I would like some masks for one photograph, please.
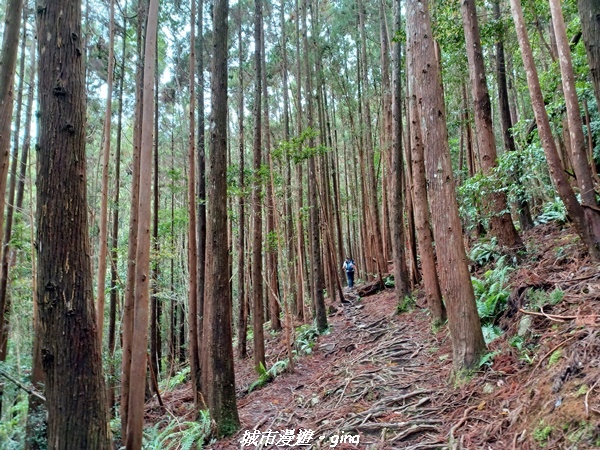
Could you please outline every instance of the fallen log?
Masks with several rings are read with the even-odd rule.
[[[385,286],[383,280],[379,279],[372,282],[361,285],[362,286],[357,286],[355,290],[357,295],[361,297],[366,297],[377,293],[385,289]]]

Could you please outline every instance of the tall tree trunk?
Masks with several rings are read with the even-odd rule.
[[[304,311],[304,304],[305,292],[311,290],[307,288],[308,277],[306,277],[304,223],[304,218],[301,212],[303,209],[303,166],[301,162],[296,165],[297,193],[297,210],[300,211],[297,218],[297,253],[296,276],[298,287],[298,292],[296,305],[297,317],[302,323],[306,319]],[[298,20],[295,20],[295,30],[296,84],[295,100],[296,106],[296,133],[299,137],[303,131],[302,98],[302,59],[300,56],[300,26],[301,8],[299,0],[294,0],[295,14]]]
[[[115,32],[114,15],[114,0],[109,0],[109,31],[108,54],[107,81],[107,88],[103,134],[102,163],[101,196],[100,218],[99,229],[99,246],[96,311],[98,331],[98,337],[101,347],[103,333],[105,300],[105,294],[107,263],[108,239],[108,184],[111,138],[112,106],[113,81],[114,63],[114,36]]]
[[[81,34],[81,3],[61,0],[47,4],[37,15],[37,31],[44,39],[38,40],[39,68],[39,145],[37,183],[37,235],[38,275],[37,291],[40,325],[37,330],[39,334],[45,379],[45,389],[48,411],[48,441],[53,449],[108,449],[112,447],[108,418],[105,385],[102,370],[101,351],[97,335],[92,290],[92,275],[87,216],[85,150],[86,113],[84,73],[81,43],[78,38]]]
[[[600,251],[598,239],[592,234],[590,225],[587,221],[582,207],[578,202],[568,182],[566,175],[563,170],[552,134],[543,96],[541,89],[525,24],[520,0],[511,0],[511,10],[517,33],[520,48],[527,77],[531,100],[540,137],[548,163],[549,170],[559,195],[563,202],[574,224],[578,234],[587,247],[590,254],[594,259],[600,259]]]
[[[590,75],[594,89],[598,109],[600,113],[600,3],[596,0],[578,0],[577,2],[581,23],[582,35],[587,53],[590,70]]]
[[[4,20],[5,24],[4,29],[0,63],[0,236],[3,235],[5,200],[10,154],[10,143],[14,98],[14,82],[17,56],[19,45],[19,36],[23,4],[23,0],[8,0]],[[0,304],[0,314],[4,313],[2,309]]]
[[[20,170],[17,191],[16,209],[21,210],[23,203],[25,179],[27,172],[27,163],[31,137],[31,124],[35,86],[36,58],[35,49],[36,41],[32,39],[30,51],[29,87],[25,118],[25,130],[20,162]],[[39,317],[36,287],[37,283],[37,272],[35,252],[33,245],[31,249],[32,273],[33,326],[34,330],[32,357],[31,384],[37,391],[42,391],[45,378],[42,363],[40,340],[40,335],[38,331]],[[44,416],[45,404],[35,395],[29,395],[25,445],[25,450],[41,450],[43,441],[35,438],[40,432],[45,438],[45,432],[39,425],[39,419]],[[30,211],[31,239],[34,243],[34,212]],[[31,206],[33,204],[31,188],[29,192]],[[31,185],[31,176],[29,179]]]
[[[392,240],[392,235],[395,226],[392,221],[397,219],[392,203],[396,201],[394,192],[393,165],[393,89],[390,82],[390,47],[386,16],[386,6],[385,1],[379,1],[380,34],[382,77],[382,120],[381,133],[383,170],[382,174],[382,223],[384,242],[384,256],[387,262],[392,256],[395,246]],[[395,63],[392,70],[396,70],[397,65]],[[402,171],[402,161],[399,166]],[[398,59],[398,67],[401,60]],[[393,220],[389,216],[393,214]],[[404,264],[406,269],[406,260]]]
[[[204,0],[199,0],[198,9],[198,31],[196,40],[197,50],[197,58],[198,84],[199,88],[197,94],[198,122],[197,158],[198,170],[197,176],[198,180],[197,193],[198,202],[197,209],[197,255],[198,259],[197,272],[197,320],[198,326],[197,335],[198,343],[197,347],[199,354],[198,359],[200,367],[200,387],[202,383],[202,364],[203,360],[202,353],[204,305],[206,269],[205,265],[206,257],[206,197],[206,161],[205,128],[204,89],[204,34],[203,30]]]
[[[240,194],[238,206],[239,216],[238,249],[239,247],[238,260],[238,296],[239,300],[238,319],[238,357],[242,359],[247,357],[247,341],[248,303],[246,298],[245,271],[244,273],[245,261],[246,232],[245,221],[245,172],[244,117],[244,87],[243,64],[244,59],[242,33],[242,23],[243,17],[242,6],[238,4],[238,43],[239,63],[238,76],[239,80],[238,117],[239,161],[239,184]]]
[[[6,5],[7,9],[4,18],[5,25],[4,29],[2,47],[0,55],[0,236],[3,235],[5,200],[7,181],[10,158],[10,143],[14,98],[14,82],[17,56],[19,45],[19,34],[21,22],[21,14],[23,6],[23,0],[9,0]],[[4,293],[0,297],[0,353],[5,353],[6,343],[8,336],[8,325],[4,317],[9,314],[8,302]]]
[[[200,407],[201,380],[199,343],[198,338],[198,330],[202,323],[198,321],[197,304],[197,268],[198,260],[197,256],[196,199],[195,146],[195,82],[195,75],[196,63],[195,58],[196,0],[191,0],[190,32],[189,91],[189,97],[190,101],[189,110],[188,162],[188,215],[189,219],[188,238],[189,295],[188,304],[188,336],[189,354],[194,401],[196,408]]]
[[[478,147],[481,160],[483,174],[489,174],[497,164],[497,158],[496,145],[492,121],[491,104],[486,82],[486,77],[475,0],[461,0],[461,10],[464,28],[472,94],[474,105],[475,121],[477,132]],[[490,230],[498,239],[500,245],[513,251],[524,246],[514,226],[507,206],[506,195],[502,192],[489,192],[486,202],[490,213]]]
[[[255,55],[254,53],[255,75],[254,102],[253,113],[254,120],[253,155],[253,162],[254,176],[252,194],[253,225],[252,262],[252,280],[254,361],[257,369],[261,364],[265,365],[264,329],[263,288],[263,272],[262,249],[263,244],[262,225],[262,186],[259,175],[262,164],[262,138],[261,134],[262,124],[261,112],[262,108],[262,25],[262,0],[255,0],[254,35]]]
[[[117,268],[118,254],[118,242],[120,201],[122,128],[123,110],[124,80],[125,76],[124,71],[125,67],[127,44],[127,22],[124,17],[123,26],[121,70],[119,82],[119,103],[117,125],[117,137],[115,159],[115,187],[113,213],[112,234],[110,258],[111,262],[110,293],[110,304],[108,345],[109,355],[113,358],[116,346],[116,324],[117,306],[119,298],[117,286],[119,281]],[[108,396],[109,405],[111,412],[115,405],[115,397],[116,363],[113,361],[110,365],[111,376],[109,377]]]
[[[401,70],[401,43],[395,40],[392,45],[392,59],[393,63],[392,80],[393,84],[392,111],[392,158],[393,194],[392,198],[393,230],[394,277],[397,303],[401,302],[409,293],[408,272],[404,249],[405,245],[404,232],[404,210],[403,193],[404,185],[402,147],[402,103]],[[396,33],[401,31],[401,7],[400,0],[396,0],[394,4],[394,18]]]
[[[238,429],[240,424],[237,412],[233,360],[231,321],[232,311],[228,267],[227,224],[227,184],[226,171],[227,135],[227,96],[228,4],[227,0],[215,0],[213,16],[213,56],[211,86],[211,143],[208,193],[207,252],[205,298],[204,338],[203,349],[206,359],[203,365],[204,388],[211,417],[216,423],[218,436],[230,435]]]
[[[136,96],[133,137],[133,153],[130,219],[128,237],[127,271],[126,285],[123,312],[121,389],[120,415],[122,436],[126,437],[129,415],[129,396],[131,376],[132,346],[134,317],[136,260],[138,237],[139,196],[141,129],[143,118],[143,99],[142,90],[144,74],[143,36],[145,31],[147,13],[147,5],[145,0],[138,0],[137,15],[138,20],[136,33],[138,58],[136,69]]]
[[[135,293],[135,302],[131,354],[131,379],[137,381],[131,384],[129,392],[129,415],[127,425],[126,446],[127,450],[140,450],[142,443],[142,433],[144,414],[144,404],[145,384],[147,364],[148,322],[149,304],[150,234],[151,214],[152,168],[154,100],[155,55],[158,23],[158,0],[150,0],[144,50],[143,105],[140,151],[140,166],[137,244],[136,254]]]
[[[412,185],[415,208],[414,209],[414,218],[422,270],[424,287],[433,325],[438,327],[446,320],[446,310],[443,303],[436,265],[428,202],[424,146],[421,127],[422,120],[419,114],[417,100],[417,93],[414,58],[410,58],[407,64],[407,71],[409,80],[409,114],[411,126],[411,145]]]
[[[159,202],[160,198],[159,183],[159,108],[156,107],[154,113],[154,135],[153,158],[154,171],[153,174],[153,198],[152,235],[153,249],[151,295],[150,328],[150,365],[155,377],[158,378],[160,373],[161,347],[160,325],[161,319],[161,301],[158,297],[159,287],[159,275],[160,271],[159,262],[159,256],[160,246],[158,237],[159,217]],[[160,75],[158,71],[158,46],[156,49],[156,71],[154,83],[154,99],[155,105],[158,105],[159,99],[159,82]]]
[[[504,33],[503,30],[500,36],[496,43],[496,74],[498,90],[499,106],[502,129],[502,133],[505,151],[516,151],[516,146],[512,132],[513,122],[511,117],[507,83],[504,44]],[[522,230],[532,229],[534,225],[528,202],[523,196],[519,195],[516,204],[519,216],[519,222]],[[500,0],[495,0],[493,3],[494,19],[499,22],[501,20],[500,5]],[[518,178],[523,169],[517,167],[517,173],[514,174],[515,182],[519,184]]]
[[[287,248],[288,252],[287,257],[287,275],[291,281],[288,283],[290,290],[290,300],[291,310],[294,315],[298,316],[298,298],[299,292],[302,292],[302,287],[298,285],[298,280],[294,268],[298,265],[296,259],[296,248],[294,240],[294,215],[292,211],[292,162],[290,156],[286,155],[285,167],[286,173],[286,181],[284,184],[285,201],[284,202],[285,224],[285,232]],[[285,17],[285,2],[282,1],[280,5],[282,68],[283,113],[283,138],[284,142],[288,142],[290,138],[289,97],[289,86],[287,44]]]
[[[282,329],[281,322],[279,317],[280,309],[277,297],[278,287],[278,265],[277,250],[271,244],[276,233],[275,224],[275,211],[274,188],[271,176],[267,182],[267,239],[266,246],[267,252],[266,256],[267,268],[267,294],[272,330],[279,331]],[[261,29],[263,33],[261,40],[262,49],[261,54],[262,73],[263,121],[263,139],[265,151],[267,156],[270,174],[274,170],[271,152],[271,147],[269,109],[269,102],[267,84],[266,67],[265,44],[264,21],[261,16]]]
[[[426,174],[438,260],[439,274],[443,295],[447,306],[448,318],[453,350],[453,363],[455,374],[459,375],[462,371],[472,369],[477,366],[480,357],[485,350],[485,345],[478,315],[463,242],[447,138],[446,119],[440,70],[437,63],[429,13],[428,1],[409,0],[407,4],[407,32],[408,52],[415,66],[415,72],[420,74],[416,87],[416,100],[420,106],[421,127],[424,137]]]
[[[311,156],[308,160],[309,173],[309,209],[310,232],[312,245],[311,252],[311,257],[313,280],[313,295],[315,307],[316,323],[319,332],[323,332],[328,328],[324,299],[324,272],[321,255],[318,196],[317,189],[314,182],[317,178],[315,157]],[[307,120],[309,128],[314,128],[312,96],[313,98],[312,78],[309,61],[309,49],[307,33],[307,10],[309,7],[308,0],[304,0],[302,11],[304,59],[304,63],[306,70],[306,86]],[[310,136],[308,145],[311,149],[315,147],[314,137]]]
[[[366,179],[368,199],[368,207],[370,215],[370,222],[368,227],[369,233],[369,243],[373,249],[373,255],[376,259],[374,269],[381,275],[382,270],[387,272],[387,261],[384,256],[383,250],[382,231],[381,222],[378,211],[377,186],[374,164],[374,151],[372,139],[373,135],[371,121],[371,112],[367,85],[369,87],[365,23],[366,10],[363,1],[359,0],[358,4],[359,12],[359,23],[361,38],[361,75],[364,88],[363,96],[364,106],[365,139],[364,139],[366,162]]]
[[[578,97],[576,89],[570,48],[560,2],[556,0],[550,0],[550,6],[557,44],[558,56],[561,72],[562,85],[566,104],[569,135],[570,141],[571,158],[581,196],[586,221],[596,244],[600,244],[600,217],[592,175],[587,156],[586,143],[583,132],[583,126]]]
[[[10,323],[11,300],[10,296],[7,292],[9,269],[11,250],[10,244],[13,223],[15,194],[17,178],[17,167],[19,159],[19,146],[24,85],[25,73],[25,52],[27,37],[27,17],[26,10],[23,11],[23,29],[21,43],[19,71],[19,80],[16,113],[16,119],[10,176],[8,199],[6,209],[6,225],[4,231],[4,238],[2,244],[1,256],[0,283],[0,362],[4,362],[7,358],[8,342]],[[0,417],[2,408],[3,387],[0,383]],[[29,122],[25,126],[30,127]],[[32,52],[32,59],[35,59]]]

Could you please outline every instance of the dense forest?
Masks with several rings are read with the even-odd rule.
[[[600,448],[599,343],[600,285],[600,2],[593,0],[408,0],[182,1],[1,0],[0,9],[0,234],[3,238],[0,271],[0,449],[224,448],[292,446],[358,448],[358,431],[363,448]],[[473,414],[486,408],[465,390],[495,375],[527,371],[526,383],[557,363],[564,371],[560,387],[535,393],[550,400],[573,375],[582,419],[561,412],[562,429],[543,419],[513,432],[523,419],[507,402],[485,431],[456,436]],[[320,376],[306,408],[345,408],[345,397],[376,406],[356,406],[334,420],[250,415],[243,408],[277,405],[275,379],[288,384],[287,397],[305,386],[311,376]],[[449,427],[425,415],[383,420],[414,396],[413,410],[429,403],[446,405]],[[340,386],[325,390],[323,383],[336,372],[326,359],[336,347],[349,357]],[[404,354],[413,358],[401,377],[390,372]],[[566,344],[579,345],[580,359],[566,357]],[[367,373],[371,383],[357,397],[358,381]],[[411,393],[392,386],[400,379],[411,380]],[[422,378],[406,378],[412,367],[426,369]],[[445,381],[427,385],[427,368]],[[369,339],[358,344],[349,338],[366,330]],[[366,373],[351,376],[351,369],[362,365]],[[325,434],[313,441],[311,426]],[[452,391],[466,402],[455,406]],[[438,398],[425,397],[428,385]],[[505,379],[491,383],[504,390]],[[434,432],[443,437],[424,442]],[[269,440],[276,427],[279,441]]]

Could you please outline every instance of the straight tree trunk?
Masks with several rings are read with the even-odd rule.
[[[486,82],[486,76],[475,0],[461,0],[461,8],[466,44],[467,56],[469,63],[472,94],[474,105],[476,133],[483,174],[489,174],[497,164],[497,156],[496,145],[492,121],[491,104]],[[522,248],[523,244],[514,226],[507,206],[506,195],[502,192],[490,192],[485,200],[491,213],[490,222],[490,230],[498,239],[500,245],[512,250]]]
[[[235,432],[240,426],[236,403],[235,380],[233,361],[232,334],[231,326],[232,312],[228,265],[227,211],[227,98],[228,4],[227,0],[215,0],[213,15],[213,52],[211,86],[211,107],[210,164],[208,189],[207,234],[206,264],[205,307],[203,352],[206,356],[203,372],[205,376],[203,386],[206,396],[211,418],[216,422],[218,436],[226,436]]]
[[[197,193],[198,202],[197,209],[197,256],[198,260],[197,269],[197,321],[198,325],[197,336],[198,343],[197,347],[199,353],[198,357],[200,374],[200,387],[202,387],[202,366],[203,360],[202,353],[204,305],[206,270],[205,266],[206,256],[206,229],[207,225],[206,218],[206,156],[205,131],[204,86],[204,34],[203,30],[204,0],[199,0],[198,7],[198,18],[197,22],[198,30],[196,41],[198,57],[196,57],[199,88],[197,94],[198,122],[197,155],[198,172],[197,176],[198,180]]]
[[[318,196],[317,189],[314,182],[317,178],[315,157],[311,156],[308,160],[309,172],[308,174],[310,182],[308,183],[309,191],[309,214],[311,242],[311,257],[313,280],[313,296],[314,300],[317,330],[322,333],[328,328],[327,317],[324,299],[324,272],[321,255]],[[308,0],[304,0],[302,12],[304,55],[304,62],[306,70],[306,84],[307,120],[309,129],[314,127],[313,114],[313,101],[312,78],[309,61],[309,49],[307,33],[307,18]],[[308,145],[311,149],[315,147],[314,137],[310,137]]]
[[[516,151],[516,147],[512,131],[513,123],[510,111],[506,72],[504,44],[504,31],[496,43],[496,74],[498,91],[499,105],[503,139],[505,151]],[[522,195],[517,199],[516,206],[518,211],[521,230],[527,230],[533,228],[534,225],[528,202]],[[500,0],[495,0],[493,3],[494,19],[499,22],[501,20],[500,5]],[[515,174],[516,182],[519,183],[518,178],[521,172],[521,168],[517,168],[518,172]]]
[[[111,267],[110,288],[110,304],[108,345],[109,355],[113,358],[116,346],[116,324],[117,306],[119,299],[118,291],[117,287],[119,280],[117,269],[118,255],[119,209],[120,210],[121,161],[122,131],[123,106],[124,84],[124,74],[127,45],[127,39],[126,35],[127,23],[124,18],[123,25],[121,71],[121,75],[119,81],[119,104],[117,124],[117,136],[115,160],[115,186],[111,243],[110,254]],[[109,407],[112,410],[115,406],[115,395],[116,365],[113,361],[110,366],[111,375],[109,378],[108,395]]]
[[[51,449],[98,449],[107,450],[112,448],[100,348],[95,322],[87,213],[85,151],[86,112],[84,74],[81,40],[81,3],[59,0],[47,4],[37,15],[37,31],[44,39],[38,40],[39,68],[39,145],[37,181],[37,251],[38,261],[37,292],[40,326],[36,329],[39,335],[45,379],[45,390],[48,412],[48,442]]]
[[[409,284],[405,253],[404,224],[404,203],[403,199],[404,179],[404,172],[402,152],[402,112],[401,61],[402,48],[399,41],[394,41],[392,45],[392,59],[393,63],[392,80],[393,84],[392,99],[392,159],[393,193],[392,197],[393,233],[394,279],[395,280],[396,300],[399,304],[409,293]],[[401,7],[400,0],[396,0],[394,6],[395,32],[401,32]],[[382,19],[382,27],[384,22]]]
[[[19,34],[21,27],[21,20],[23,4],[23,0],[9,0],[6,4],[6,13],[4,17],[5,26],[4,27],[2,47],[0,55],[0,236],[3,235],[5,200],[10,154],[10,143],[14,98],[14,82],[17,56],[19,45]],[[4,313],[1,308],[5,305],[0,305],[0,314]]]
[[[102,342],[104,319],[106,275],[107,269],[108,234],[108,184],[111,138],[112,104],[114,61],[114,0],[110,0],[109,5],[109,32],[108,55],[107,80],[107,94],[105,106],[105,112],[103,134],[102,161],[101,198],[99,233],[99,247],[96,309],[98,332],[98,337],[101,347]]]
[[[152,371],[157,379],[160,373],[161,351],[161,338],[160,334],[161,310],[161,301],[158,297],[159,287],[159,276],[160,270],[158,258],[160,247],[158,236],[159,218],[160,209],[159,204],[160,197],[159,182],[159,108],[155,108],[154,117],[154,136],[153,159],[154,168],[153,177],[153,210],[152,225],[153,253],[155,257],[152,264],[151,302],[150,321],[150,363]],[[154,98],[155,105],[159,104],[159,82],[160,75],[158,71],[158,46],[156,49],[156,68]]]
[[[550,0],[550,8],[555,32],[563,91],[566,105],[571,155],[572,162],[581,196],[585,217],[591,233],[597,245],[600,245],[600,217],[592,175],[592,171],[588,162],[587,153],[587,146],[583,132],[583,125],[575,82],[569,43],[560,2],[556,0]],[[600,7],[598,13],[600,14]]]
[[[407,4],[407,38],[409,55],[415,66],[415,72],[420,74],[416,84],[416,100],[420,108],[421,128],[424,136],[426,176],[428,184],[428,193],[437,252],[440,282],[446,303],[453,350],[453,363],[455,375],[460,376],[463,371],[475,368],[485,349],[485,345],[478,315],[464,247],[448,145],[445,110],[440,70],[436,60],[436,55],[427,0],[409,0]]]
[[[560,160],[553,137],[535,64],[533,58],[533,54],[526,29],[520,0],[511,0],[511,9],[526,73],[533,108],[538,129],[548,164],[549,170],[560,197],[564,204],[569,215],[573,221],[577,232],[587,247],[590,254],[594,259],[600,259],[600,253],[599,242],[592,233],[591,227],[586,218],[583,208],[578,202],[573,191],[570,186]]]
[[[600,3],[596,0],[578,0],[577,3],[581,23],[582,35],[587,53],[590,70],[590,76],[594,89],[598,110],[600,113]]]
[[[271,321],[271,327],[273,331],[281,331],[280,308],[277,297],[278,287],[278,266],[277,249],[272,247],[273,238],[277,232],[275,228],[275,211],[274,188],[271,176],[267,182],[267,239],[266,248],[267,252],[266,256],[267,268],[267,293],[268,303]],[[269,111],[269,102],[267,84],[265,46],[264,19],[262,21],[261,29],[263,33],[261,40],[262,49],[261,54],[262,74],[263,138],[264,146],[267,156],[270,174],[274,170],[271,152],[271,137]]]
[[[204,325],[198,320],[197,285],[197,267],[198,261],[196,232],[197,234],[196,213],[196,205],[195,140],[195,73],[196,63],[195,58],[196,0],[191,0],[190,33],[189,90],[189,97],[190,101],[189,110],[188,162],[188,215],[189,219],[188,240],[189,291],[188,308],[188,336],[189,354],[194,402],[197,409],[201,406],[200,400],[201,386],[200,357],[198,335],[198,329]]]
[[[252,260],[252,285],[254,362],[256,368],[266,364],[265,359],[264,334],[263,272],[262,249],[263,244],[262,225],[262,185],[258,175],[262,165],[262,138],[261,134],[262,124],[261,112],[262,106],[262,0],[255,0],[254,35],[255,55],[254,53],[255,75],[254,102],[253,113],[254,120],[253,157],[254,178],[252,193],[253,225]]]
[[[29,87],[25,118],[25,130],[20,162],[20,171],[17,189],[17,195],[16,206],[17,210],[21,210],[23,203],[25,179],[27,171],[27,162],[31,137],[31,123],[35,88],[36,56],[35,51],[36,41],[32,40],[30,51]],[[32,273],[33,327],[34,331],[32,355],[31,385],[39,392],[43,391],[43,385],[45,380],[42,362],[40,343],[40,334],[38,330],[39,319],[36,287],[37,283],[37,271],[34,245],[31,249]],[[25,445],[25,450],[42,450],[42,444],[39,440],[34,438],[40,433],[39,420],[45,412],[45,405],[36,395],[29,395]],[[33,210],[30,214],[31,232],[31,239],[34,243],[34,215]],[[29,193],[31,205],[33,204],[31,188]]]
[[[131,354],[131,379],[137,381],[130,384],[129,397],[129,413],[127,425],[126,446],[127,450],[140,450],[142,445],[142,432],[144,416],[144,405],[145,383],[147,367],[148,319],[149,312],[150,228],[151,220],[152,166],[154,99],[155,56],[158,22],[158,0],[150,0],[145,40],[144,61],[142,125],[141,131],[140,154],[140,166],[137,243],[136,256],[135,287],[135,302]]]
[[[4,231],[4,237],[2,245],[1,257],[0,282],[0,362],[4,362],[7,358],[8,342],[10,323],[11,299],[7,292],[10,256],[12,252],[10,245],[12,231],[14,212],[14,205],[17,176],[17,169],[19,158],[19,146],[24,85],[25,73],[25,52],[27,36],[27,16],[24,9],[22,24],[23,22],[23,30],[21,42],[21,54],[19,68],[19,80],[16,113],[16,119],[12,157],[10,168],[10,179],[8,197],[6,208],[6,225]],[[2,408],[3,386],[0,384],[0,417]],[[29,126],[28,122],[25,126]]]
[[[144,75],[144,66],[143,43],[147,16],[148,12],[145,0],[138,0],[137,15],[137,49],[138,59],[136,69],[136,96],[133,137],[133,153],[130,219],[128,237],[127,270],[126,285],[123,312],[121,389],[120,415],[122,436],[127,436],[127,430],[129,414],[129,395],[131,375],[132,347],[134,317],[136,261],[138,234],[140,166],[141,128],[143,120],[143,95],[142,90]]]
[[[238,128],[239,150],[239,188],[241,192],[238,205],[239,224],[238,243],[239,250],[238,257],[238,295],[239,299],[238,320],[238,357],[243,360],[247,355],[247,326],[248,318],[247,314],[248,310],[246,295],[245,276],[244,267],[246,266],[245,261],[246,232],[245,221],[245,167],[244,124],[244,80],[242,67],[244,58],[242,34],[242,23],[243,15],[241,5],[238,5],[238,38],[239,68],[238,74],[239,80]]]

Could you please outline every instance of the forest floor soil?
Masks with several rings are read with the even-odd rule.
[[[205,449],[280,448],[294,446],[302,448],[381,449],[596,449],[600,447],[600,266],[588,259],[570,228],[547,224],[526,233],[527,257],[508,275],[511,292],[506,311],[497,323],[504,333],[488,345],[489,351],[479,370],[459,382],[452,377],[452,348],[447,326],[434,331],[421,294],[413,311],[397,314],[394,290],[388,290],[342,305],[329,305],[330,332],[319,337],[311,353],[297,359],[294,373],[283,373],[265,386],[248,393],[248,387],[258,378],[251,358],[236,361],[236,379],[241,427],[236,435],[211,443]],[[188,384],[162,396],[173,416],[190,418],[192,394]],[[286,358],[284,334],[269,335],[266,345],[268,366]],[[562,292],[560,302],[535,308],[535,299],[550,298],[556,289]],[[147,420],[156,423],[158,412],[155,405],[149,405]],[[473,269],[473,276],[480,277],[493,266]],[[279,440],[292,429],[295,440]],[[253,442],[248,438],[255,429],[260,438]]]

